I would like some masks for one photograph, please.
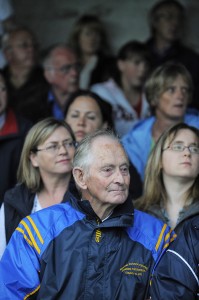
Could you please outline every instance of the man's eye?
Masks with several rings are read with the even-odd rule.
[[[122,168],[121,169],[122,173],[128,173],[129,172],[129,168],[128,167],[124,167]]]

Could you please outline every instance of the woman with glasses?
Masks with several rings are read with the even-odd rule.
[[[181,229],[183,224],[186,220],[199,213],[199,130],[196,128],[183,123],[179,123],[168,130],[160,137],[151,153],[147,163],[145,175],[143,196],[134,202],[135,207],[148,213],[153,215],[162,220],[174,229],[178,233]]]
[[[22,218],[30,214],[55,204],[67,201],[68,197],[68,191],[76,194],[76,189],[72,179],[72,162],[75,150],[75,138],[69,125],[63,121],[57,120],[53,118],[47,118],[37,123],[31,128],[26,137],[22,151],[17,175],[18,177],[18,184],[12,189],[7,191],[4,198],[4,202],[1,207],[0,212],[0,234],[1,238],[0,249],[0,258],[13,232]]]
[[[169,62],[155,69],[148,79],[145,86],[146,98],[149,103],[152,114],[152,116],[144,120],[139,122],[123,137],[122,142],[131,162],[132,162],[143,180],[147,160],[151,151],[159,137],[170,127],[178,123],[183,122],[199,129],[199,114],[193,114],[187,111],[187,108],[192,99],[193,87],[192,80],[190,74],[184,66],[177,63]]]

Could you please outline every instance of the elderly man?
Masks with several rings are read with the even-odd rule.
[[[9,102],[13,109],[23,116],[29,119],[34,123],[50,114],[47,111],[47,103],[46,99],[47,97],[48,85],[43,75],[43,71],[38,61],[38,51],[36,39],[33,33],[28,28],[22,27],[18,27],[3,36],[2,45],[7,64],[3,70],[3,73],[5,77],[9,96]]]
[[[128,169],[129,163],[126,155],[118,139],[113,133],[105,131],[97,131],[84,139],[78,146],[74,159],[73,174],[81,195],[81,201],[76,200],[72,195],[67,203],[50,207],[22,220],[13,235],[0,263],[0,299],[48,299],[66,299],[75,300],[79,299],[114,300],[118,299],[127,300],[132,299],[137,300],[146,299],[151,270],[163,249],[168,245],[175,235],[168,227],[160,221],[144,213],[133,210],[132,200],[128,199],[129,173]]]
[[[77,60],[77,58],[73,50],[69,47],[62,44],[58,44],[48,49],[47,53],[43,62],[44,74],[47,81],[50,85],[50,90],[48,96],[48,101],[50,105],[51,109],[51,114],[55,117],[59,119],[64,119],[64,113],[66,104],[69,97],[72,93],[78,90],[79,86],[79,74],[80,66]]]

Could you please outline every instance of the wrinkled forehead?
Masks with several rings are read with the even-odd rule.
[[[119,140],[106,136],[99,136],[101,137],[96,137],[93,141],[91,145],[91,151],[94,159],[101,161],[106,162],[116,161],[122,163],[128,163],[128,159],[126,154],[125,151],[122,146],[118,141]]]

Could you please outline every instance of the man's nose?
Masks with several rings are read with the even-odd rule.
[[[118,170],[117,172],[116,170],[115,177],[115,182],[118,183],[123,184],[124,182],[124,177],[120,170]]]

